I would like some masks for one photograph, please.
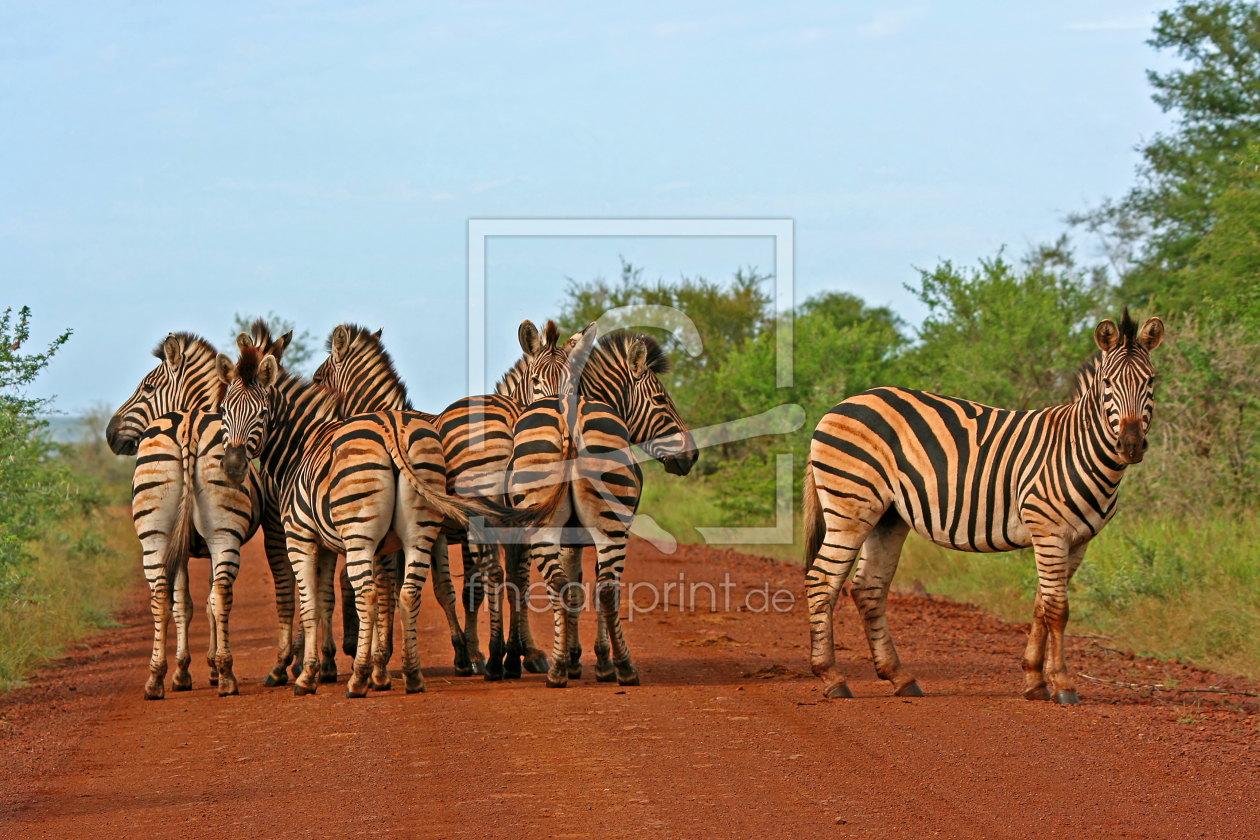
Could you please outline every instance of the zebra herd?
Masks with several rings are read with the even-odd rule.
[[[265,685],[286,685],[293,671],[295,694],[311,694],[337,676],[332,628],[338,554],[346,558],[341,579],[345,652],[355,658],[348,696],[388,689],[396,611],[402,619],[402,675],[407,693],[424,691],[416,631],[421,592],[428,577],[449,624],[457,674],[495,680],[545,672],[552,688],[582,675],[577,623],[584,547],[596,549],[596,679],[636,686],[640,680],[621,626],[619,600],[627,540],[644,481],[632,444],[679,476],[695,465],[697,446],[660,379],[670,364],[657,341],[624,329],[599,337],[594,323],[564,342],[552,321],[541,332],[528,320],[517,331],[523,355],[490,394],[462,399],[435,416],[414,410],[378,332],[343,323],[327,339],[328,356],[310,380],[285,370],[282,360],[292,333],[274,338],[261,319],[238,337],[235,361],[195,335],[173,332],[153,352],[159,361],[110,421],[106,437],[114,453],[137,455],[132,512],[150,590],[155,642],[144,697],[159,700],[165,693],[168,624],[176,619],[175,691],[191,688],[189,556],[211,558],[208,665],[220,696],[238,693],[229,639],[229,617],[242,546],[261,528],[275,589],[278,625],[277,654]],[[1062,651],[1069,582],[1091,540],[1115,514],[1118,488],[1126,466],[1143,460],[1153,407],[1151,353],[1163,338],[1163,323],[1152,317],[1140,329],[1126,309],[1119,325],[1104,319],[1093,333],[1099,351],[1081,368],[1070,405],[1016,412],[914,390],[880,387],[843,401],[815,429],[804,481],[805,558],[812,664],[828,698],[853,696],[834,662],[833,613],[842,584],[856,564],[852,590],[878,673],[901,696],[922,696],[918,683],[900,664],[887,624],[885,602],[909,530],[943,546],[971,552],[1035,548],[1039,585],[1024,663],[1027,698],[1078,702]],[[546,581],[555,625],[550,659],[533,642],[524,599],[533,566]],[[457,597],[446,555],[451,541],[462,545],[463,586]],[[490,615],[489,657],[480,650],[476,618],[484,600]]]
[[[562,344],[554,322],[542,334],[527,320],[517,332],[524,355],[497,385],[497,393],[460,400],[436,416],[414,411],[378,332],[339,325],[328,339],[329,356],[310,380],[288,373],[281,362],[292,333],[274,339],[262,320],[238,337],[235,361],[195,335],[171,333],[154,352],[160,362],[112,418],[105,434],[114,453],[137,455],[132,512],[151,594],[155,639],[145,697],[159,700],[165,693],[167,630],[173,612],[176,631],[174,691],[190,688],[188,634],[192,615],[187,558],[207,555],[212,567],[208,664],[221,696],[238,693],[227,629],[241,547],[261,526],[275,587],[278,624],[277,657],[265,684],[284,685],[293,663],[295,694],[309,694],[337,677],[331,626],[336,555],[342,554],[346,652],[356,658],[347,694],[362,697],[369,688],[388,689],[395,609],[401,605],[404,682],[409,693],[424,690],[414,628],[421,590],[428,576],[450,624],[457,671],[494,680],[548,670],[547,658],[533,643],[521,594],[528,590],[529,562],[539,555],[557,616],[556,654],[547,683],[561,687],[581,664],[576,633],[565,633],[584,545],[596,547],[602,616],[596,646],[599,679],[638,682],[615,604],[629,530],[643,475],[629,448],[638,444],[675,474],[686,474],[695,460],[695,444],[659,378],[669,364],[654,338],[620,330],[598,339],[594,323]],[[461,627],[445,548],[451,539],[463,543],[465,623]],[[485,595],[491,615],[490,657],[481,656],[475,618]],[[504,636],[500,600],[506,591],[512,629]],[[516,586],[505,587],[498,545],[506,542],[507,572]],[[300,607],[300,635],[294,640],[294,616]]]

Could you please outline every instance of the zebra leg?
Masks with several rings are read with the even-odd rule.
[[[473,672],[468,653],[465,636],[459,621],[455,591],[449,569],[447,539],[443,536],[439,536],[433,550],[432,567],[433,587],[434,593],[447,618],[454,655],[454,668],[457,676],[470,676]]]
[[[318,632],[318,589],[320,554],[314,535],[306,530],[296,531],[288,536],[288,555],[292,562],[298,594],[300,598],[300,617],[302,628],[302,663],[294,682],[294,693],[298,696],[315,694],[318,686],[319,665],[317,644]]]
[[[860,521],[825,512],[824,517],[827,530],[825,538],[806,575],[806,589],[811,629],[811,663],[813,672],[823,680],[825,696],[829,698],[847,698],[853,696],[844,677],[835,664],[833,615],[838,596],[866,536],[866,528],[853,528]]]
[[[567,671],[569,679],[580,679],[582,674],[581,651],[579,632],[579,621],[581,612],[585,605],[585,591],[583,587],[582,547],[565,547],[561,549],[560,560],[568,580],[565,600],[568,605],[566,612],[566,633],[568,637],[567,658]]]
[[[516,567],[513,583],[519,596],[513,616],[513,625],[511,629],[511,636],[524,661],[524,669],[530,673],[540,674],[549,672],[549,664],[546,656],[537,646],[533,637],[529,617],[530,607],[529,603],[530,591],[530,563],[525,557]],[[507,573],[512,576],[512,570]]]
[[[425,691],[417,640],[417,622],[423,589],[427,577],[436,560],[435,553],[436,543],[441,540],[441,517],[425,509],[413,488],[405,484],[400,484],[395,505],[395,532],[403,543],[405,560],[403,582],[400,595],[401,615],[403,627],[403,645],[402,666],[406,693],[411,694]]]
[[[175,618],[177,638],[175,671],[172,683],[172,691],[186,691],[191,689],[193,684],[189,668],[191,661],[191,654],[189,648],[189,634],[193,613],[187,566],[185,565],[177,570],[174,591],[174,604],[173,613]]]
[[[612,589],[615,608],[619,617],[620,580],[606,583],[597,577],[596,590],[596,598],[598,613],[596,624],[597,632],[594,647],[596,658],[595,674],[598,682],[614,682],[617,678],[617,672],[613,661],[608,622],[605,620],[604,601],[611,596],[603,594],[605,589]]]
[[[394,615],[395,584],[398,574],[396,552],[377,558],[373,562],[374,586],[376,594],[376,622],[373,635],[371,661],[372,665],[371,690],[386,691],[392,689],[392,678],[389,671],[389,663],[392,657],[392,626]]]
[[[1067,592],[1068,581],[1083,558],[1087,543],[1069,547],[1059,540],[1035,541],[1040,594],[1047,637],[1045,644],[1045,674],[1049,698],[1062,705],[1074,705],[1080,702],[1066,664],[1064,648],[1064,636],[1070,613]]]
[[[170,587],[159,564],[152,571],[146,567],[146,577],[150,577],[149,581],[151,592],[150,606],[154,624],[154,638],[150,664],[150,675],[144,687],[144,696],[146,700],[158,700],[163,699],[165,691],[164,681],[168,668],[166,652],[166,645],[171,607]]]
[[[347,697],[354,698],[365,697],[369,690],[374,656],[383,656],[383,650],[374,651],[374,637],[377,633],[378,613],[377,599],[380,595],[380,588],[373,572],[373,552],[370,546],[360,545],[353,548],[347,545],[346,566],[355,591],[353,603],[358,615],[358,637],[355,657],[350,678],[347,684]]]
[[[617,682],[623,686],[636,686],[640,684],[640,676],[632,661],[631,654],[623,632],[619,611],[620,583],[624,568],[626,553],[626,532],[606,534],[606,541],[597,546],[597,587],[601,617],[611,651]]]
[[[294,622],[296,609],[296,579],[287,552],[283,528],[270,520],[264,510],[263,532],[265,552],[273,580],[278,623],[277,659],[264,681],[265,686],[272,687],[287,684],[289,678],[288,667],[296,659],[300,665],[300,657],[295,656]]]
[[[488,561],[485,556],[488,552],[485,546],[470,544],[466,536],[462,544],[463,579],[462,598],[464,613],[464,633],[467,653],[470,659],[471,671],[473,675],[484,675],[486,660],[480,649],[478,620],[481,604],[484,599],[489,578],[487,571]]]
[[[877,674],[892,683],[897,697],[918,697],[924,695],[915,678],[903,669],[889,630],[886,615],[887,595],[898,564],[902,546],[911,528],[892,507],[866,538],[854,578],[851,594],[862,620]]]
[[[483,579],[490,622],[489,656],[484,665],[484,676],[487,681],[496,681],[503,678],[503,660],[505,649],[502,608],[505,591],[504,571],[502,565],[499,561],[497,545],[478,546]]]
[[[214,664],[218,677],[217,684],[220,697],[239,694],[238,683],[233,671],[233,658],[230,647],[229,632],[229,619],[233,601],[234,582],[239,572],[239,546],[216,552],[218,557],[215,563],[210,598],[216,632],[212,636],[216,643],[214,654]]]
[[[323,683],[335,683],[337,678],[336,649],[333,633],[333,617],[335,602],[336,555],[322,552],[318,570],[317,608],[320,656],[319,681]]]
[[[1047,631],[1045,616],[1045,609],[1039,584],[1035,598],[1033,619],[1030,628],[1028,640],[1023,658],[1023,666],[1025,673],[1025,683],[1024,698],[1030,700],[1049,700],[1050,696],[1044,672]]]
[[[350,578],[347,566],[343,566],[339,579],[339,586],[341,595],[343,626],[343,642],[342,647],[343,653],[353,659],[356,655],[359,630],[357,609],[354,608],[355,590]]]
[[[214,604],[214,581],[212,573],[211,586],[206,603],[206,614],[208,626],[208,634],[207,663],[209,670],[209,685],[214,686],[218,685],[219,676],[216,658],[218,647],[216,614]]]
[[[525,652],[521,637],[521,626],[528,623],[528,564],[530,560],[528,545],[513,544],[505,547],[505,562],[510,611],[510,627],[505,646],[505,659],[503,665],[504,677],[508,679],[519,679],[523,673],[521,659]],[[522,589],[522,581],[527,588]]]
[[[553,613],[554,637],[552,662],[547,674],[547,686],[554,688],[567,687],[568,677],[567,659],[569,615],[567,599],[570,585],[560,558],[560,550],[557,543],[541,539],[541,533],[535,537],[536,542],[530,546],[530,558],[535,560],[541,576],[547,583]]]

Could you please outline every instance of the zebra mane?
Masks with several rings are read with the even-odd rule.
[[[1124,306],[1122,317],[1119,327],[1121,342],[1121,346],[1131,351],[1138,346],[1136,341],[1138,328],[1137,322],[1131,318],[1127,306]]]
[[[1097,351],[1079,366],[1074,375],[1072,397],[1072,402],[1079,402],[1090,393],[1099,376],[1102,356],[1102,351]]]
[[[646,367],[658,376],[668,373],[671,368],[670,360],[658,341],[652,336],[623,329],[611,332],[601,337],[591,356],[590,362],[594,362],[598,359],[608,362],[610,357],[624,360],[628,354],[628,347],[637,340],[642,341],[647,349]]]
[[[407,408],[412,408],[406,386],[397,371],[391,356],[384,347],[379,330],[374,332],[360,325],[348,323],[340,325],[348,332],[347,353],[352,360],[351,364],[357,369],[369,367],[389,387],[397,390]],[[325,349],[331,354],[335,327],[325,342]],[[342,402],[349,400],[351,394],[339,393]],[[332,387],[324,385],[331,391]]]
[[[182,331],[173,333],[168,337],[172,336],[181,341],[185,355],[198,355],[205,354],[212,359],[218,355],[217,349],[204,338],[194,333]],[[152,355],[159,360],[165,361],[165,351],[164,347],[166,338],[161,338],[152,351]]]

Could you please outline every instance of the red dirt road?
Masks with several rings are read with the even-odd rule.
[[[640,542],[631,547],[628,578],[633,581],[734,581],[731,610],[744,603],[749,587],[787,588],[796,594],[796,609],[786,613],[722,612],[680,614],[677,607],[636,616],[626,630],[645,684],[635,689],[595,683],[588,652],[586,678],[549,691],[540,675],[498,684],[453,676],[445,624],[428,594],[420,625],[428,694],[406,697],[400,687],[356,701],[344,697],[346,658],[340,683],[307,698],[262,686],[275,638],[268,573],[257,542],[248,548],[231,621],[241,697],[221,698],[206,683],[204,616],[194,620],[194,690],[153,703],[141,699],[151,632],[142,598],[123,616],[124,628],[100,635],[27,687],[0,698],[0,837],[326,837],[391,835],[406,837],[1030,837],[1255,837],[1260,820],[1260,749],[1254,699],[1238,695],[1150,693],[1080,681],[1083,706],[1066,708],[1020,699],[1022,629],[939,599],[901,594],[890,603],[890,619],[903,659],[930,696],[900,700],[873,673],[853,607],[843,607],[837,644],[857,699],[826,702],[809,671],[800,569],[692,546],[666,558]],[[1173,664],[1126,658],[1090,639],[1075,639],[1069,661],[1073,668],[1113,682],[1172,684],[1256,692],[1257,686]],[[194,564],[195,597],[204,604],[207,566]],[[550,640],[550,617],[534,616],[536,636]],[[582,618],[587,651],[593,636],[590,614]]]

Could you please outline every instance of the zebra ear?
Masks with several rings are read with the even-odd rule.
[[[1109,319],[1105,319],[1096,326],[1094,335],[1095,341],[1100,350],[1108,352],[1117,347],[1120,341],[1120,333],[1118,328],[1114,322]]]
[[[522,322],[518,329],[518,338],[521,347],[524,353],[531,356],[537,354],[541,345],[538,331],[533,322],[527,319]]]
[[[272,344],[272,348],[268,351],[278,362],[282,357],[284,352],[291,345],[293,331],[289,330]]]
[[[597,322],[591,321],[582,331],[571,336],[561,348],[566,355],[570,354],[584,336],[589,336],[592,344],[598,333],[598,329]]]
[[[378,341],[381,337],[383,332],[383,328],[379,328],[373,335]]]
[[[1164,336],[1164,326],[1162,320],[1157,317],[1151,317],[1143,326],[1140,330],[1138,336],[1138,343],[1149,352],[1157,348],[1160,344]]]
[[[244,332],[240,332],[237,337],[236,342],[238,349],[242,349],[253,346],[254,342],[251,336]]]
[[[263,359],[259,367],[256,381],[262,388],[268,388],[275,384],[278,378],[279,368],[276,358],[272,355],[268,354]]]
[[[331,339],[331,348],[334,359],[340,360],[344,355],[348,347],[350,339],[349,330],[343,325],[338,325],[334,330]]]
[[[630,372],[633,378],[638,379],[644,376],[647,370],[646,364],[647,352],[647,347],[641,339],[636,339],[630,345],[627,351],[627,357]]]
[[[236,367],[228,355],[221,353],[216,357],[215,368],[215,373],[222,384],[228,385],[235,379],[237,374]]]
[[[582,372],[596,343],[597,331],[593,321],[586,330],[573,336],[564,346],[567,355],[566,366],[570,383],[575,389],[580,381]]]
[[[172,368],[176,368],[182,363],[182,350],[179,341],[174,334],[169,334],[163,343],[163,351],[166,362]]]

